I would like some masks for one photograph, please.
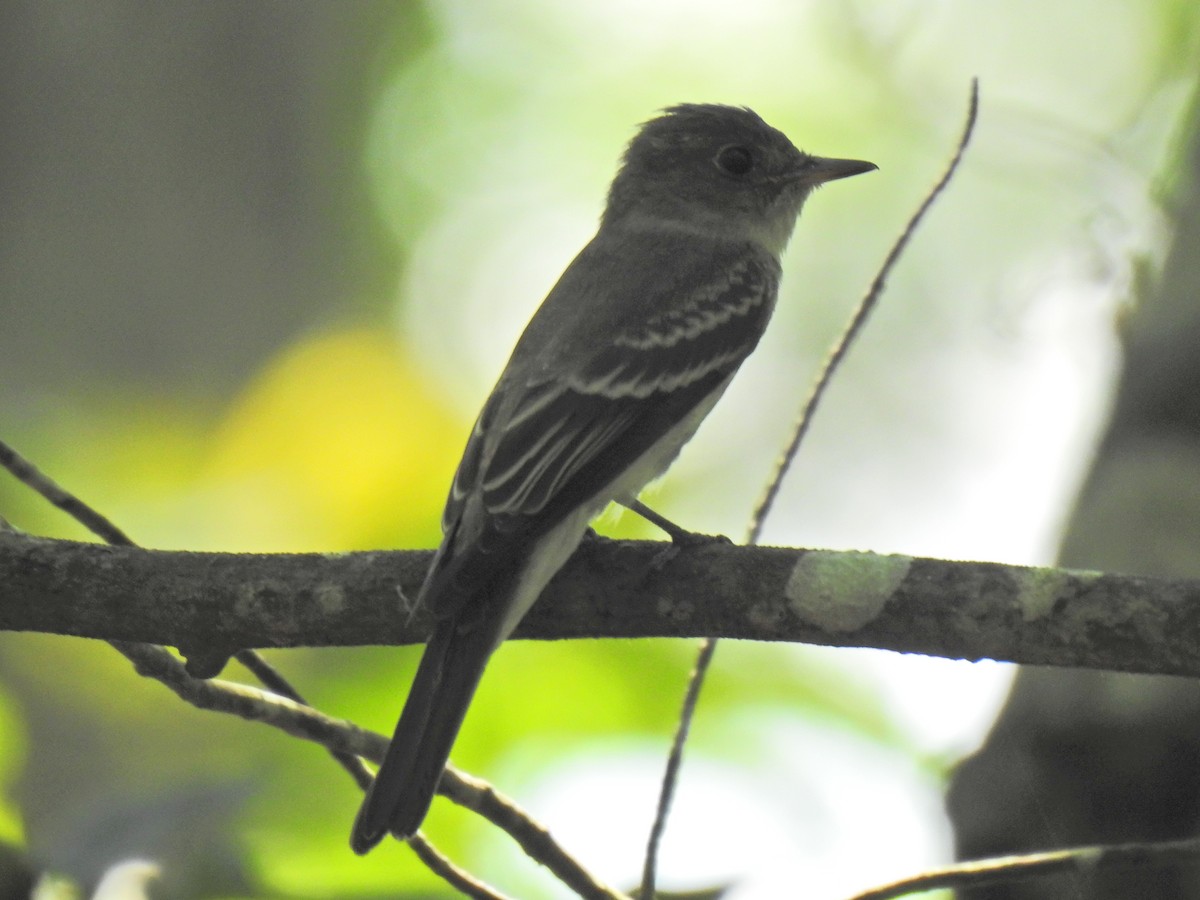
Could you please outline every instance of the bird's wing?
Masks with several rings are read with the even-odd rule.
[[[503,421],[497,424],[486,468],[477,483],[491,516],[539,516],[550,506],[581,501],[569,487],[581,481],[585,491],[601,488],[668,430],[743,361],[759,339],[775,293],[776,277],[751,257],[745,257],[718,281],[707,282],[662,312],[626,326],[598,347],[586,362],[529,385]]]
[[[746,254],[665,302],[638,307],[659,310],[649,315],[631,316],[610,334],[586,335],[571,346],[587,346],[586,353],[565,358],[549,371],[517,383],[503,377],[477,420],[453,483],[444,518],[445,540],[423,591],[436,614],[451,614],[473,595],[472,582],[494,576],[498,558],[506,554],[511,541],[523,542],[551,528],[567,514],[609,484],[728,378],[758,342],[774,304],[779,275],[778,263],[756,254]]]

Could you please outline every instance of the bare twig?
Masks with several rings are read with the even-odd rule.
[[[247,686],[214,679],[204,680],[190,676],[181,662],[164,649],[144,644],[119,644],[118,649],[132,660],[139,674],[158,680],[187,702],[199,708],[227,713],[275,727],[290,735],[319,743],[331,752],[381,761],[389,741],[382,735],[360,729],[352,723],[327,716],[306,705]],[[547,868],[576,894],[589,900],[622,900],[623,895],[599,881],[578,863],[536,820],[489,784],[448,766],[439,785],[440,794],[477,814],[509,834],[530,857]]]
[[[860,302],[850,322],[822,368],[817,381],[795,425],[789,442],[768,482],[767,488],[752,516],[749,543],[757,543],[764,524],[774,504],[783,481],[806,434],[821,400],[834,374],[880,299],[888,278],[921,222],[955,174],[973,133],[977,117],[979,96],[978,79],[972,79],[967,118],[955,151],[943,174],[926,196],[897,239],[864,297]]]
[[[943,888],[958,889],[973,888],[996,884],[1011,884],[1063,873],[1072,873],[1077,877],[1087,877],[1098,871],[1155,866],[1200,865],[1200,839],[1078,847],[1041,853],[964,862],[875,888],[854,896],[851,900],[886,900]]]
[[[639,896],[640,900],[653,900],[655,894],[657,859],[668,816],[672,805],[684,751],[705,675],[710,665],[718,643],[717,638],[708,638],[701,642],[694,669],[689,679],[678,723],[669,753],[647,847]]]
[[[52,504],[65,512],[97,536],[109,544],[123,546],[134,546],[133,541],[113,523],[94,509],[63,489],[6,443],[0,440],[0,464],[14,476]]]
[[[509,900],[508,896],[500,893],[477,879],[468,872],[457,866],[429,843],[422,833],[418,833],[408,839],[407,843],[420,860],[433,872],[466,897],[476,900]]]
[[[164,648],[155,645],[114,641],[113,646],[130,660],[138,674],[158,681],[186,702],[198,708],[234,715],[247,720],[261,722],[296,737],[315,742],[330,750],[381,760],[388,741],[382,736],[359,728],[350,722],[328,716],[308,706],[252,686],[216,679],[197,679],[188,674],[182,662]]]
[[[179,660],[162,648],[151,645],[118,643],[118,649],[130,658],[139,674],[158,680],[185,701],[198,708],[222,712],[272,726],[292,736],[319,743],[332,753],[382,760],[389,741],[382,735],[367,731],[347,721],[330,717],[304,704],[245,685],[215,679],[205,680],[192,677]],[[509,834],[530,857],[545,866],[579,896],[593,900],[622,900],[622,894],[602,884],[567,853],[535,819],[485,782],[448,766],[439,785],[440,794],[477,814]]]
[[[245,667],[269,690],[298,704],[312,708],[307,700],[271,665],[258,652],[251,650],[240,650],[234,657]],[[362,791],[366,791],[374,778],[359,756],[354,754],[327,748],[332,757],[351,777]]]
[[[486,782],[448,765],[439,787],[439,793],[456,803],[472,810],[500,828],[512,838],[530,858],[546,867],[565,885],[585,900],[630,900],[627,896],[595,878],[557,844],[547,829],[505,795]]]
[[[897,263],[920,222],[954,175],[973,132],[978,110],[978,79],[972,79],[967,119],[955,151],[944,173],[928,194],[899,236],[824,365],[795,425],[790,440],[769,481],[763,497],[752,514],[746,544],[756,544],[782,484],[829,383],[881,297],[887,278]],[[708,639],[702,642],[686,693],[685,700],[668,759],[645,857],[641,895],[646,900],[652,900],[655,892],[656,857],[673,798],[683,751],[702,686],[715,654],[717,639]]]

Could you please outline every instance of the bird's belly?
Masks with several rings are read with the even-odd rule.
[[[686,417],[643,453],[640,457],[597,496],[599,504],[594,517],[612,500],[624,503],[632,502],[647,484],[662,475],[671,464],[722,395],[733,377],[732,374],[716,386],[709,395],[700,401]]]

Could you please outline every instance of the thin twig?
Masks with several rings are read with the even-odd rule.
[[[158,680],[185,701],[198,708],[222,712],[275,727],[292,736],[319,743],[331,752],[377,760],[382,760],[389,740],[382,735],[364,730],[347,721],[330,717],[306,705],[250,686],[213,679],[205,680],[192,677],[179,660],[162,648],[153,645],[116,642],[117,648],[132,660],[139,674]],[[477,814],[510,835],[530,857],[547,868],[571,890],[587,900],[626,900],[623,894],[601,883],[577,862],[534,818],[485,782],[448,766],[442,776],[438,793]]]
[[[113,646],[130,660],[138,674],[158,681],[183,700],[196,708],[231,714],[247,720],[261,722],[292,736],[315,742],[332,751],[351,753],[370,758],[382,758],[387,742],[383,736],[361,729],[347,721],[331,717],[308,706],[249,685],[217,679],[198,679],[189,675],[183,663],[163,647],[150,644],[114,641]]]
[[[655,894],[657,859],[669,812],[672,805],[684,751],[705,675],[710,665],[719,639],[710,638],[702,641],[694,669],[689,679],[679,719],[679,723],[673,738],[660,789],[660,793],[647,847],[639,896],[643,900],[652,900]]]
[[[880,299],[888,278],[923,218],[947,186],[956,172],[973,133],[977,117],[979,96],[978,79],[972,79],[966,122],[955,151],[944,173],[927,195],[896,240],[879,271],[824,365],[795,425],[787,447],[777,463],[766,490],[752,516],[749,543],[757,543],[784,479],[805,436],[821,400],[834,374]]]
[[[65,512],[106,543],[123,546],[135,546],[134,542],[110,520],[59,486],[6,443],[0,440],[0,465],[9,471],[12,475],[32,489],[52,504]]]
[[[426,840],[422,833],[418,833],[408,839],[408,844],[420,860],[433,872],[466,897],[476,900],[511,900],[508,896],[500,893],[477,879],[465,870],[454,864]]]
[[[291,685],[281,673],[255,650],[239,650],[235,655],[235,659],[245,667],[269,690],[294,702],[311,708],[311,704]],[[374,777],[358,755],[327,748],[332,757],[351,777],[359,788],[365,792],[370,786]]]
[[[1150,843],[1135,843],[1078,847],[1040,853],[964,862],[875,888],[854,896],[851,900],[887,900],[941,888],[962,889],[998,884],[1012,884],[1064,873],[1091,875],[1097,871],[1168,865],[1200,865],[1200,839],[1191,839]]]
[[[899,236],[824,365],[795,425],[788,444],[768,482],[764,495],[752,514],[746,544],[756,544],[782,484],[827,387],[881,296],[887,280],[919,224],[955,173],[973,132],[978,112],[978,79],[972,79],[966,123],[954,153],[944,173],[928,194]],[[662,782],[655,816],[647,846],[640,895],[643,900],[653,900],[655,892],[656,859],[675,791],[682,756],[702,686],[715,654],[717,639],[706,639],[701,645],[685,696],[680,718],[673,740]]]
[[[628,896],[598,880],[557,844],[547,829],[509,798],[487,782],[462,772],[448,764],[438,789],[440,794],[482,816],[508,834],[530,858],[544,866],[565,885],[585,900],[631,900]]]

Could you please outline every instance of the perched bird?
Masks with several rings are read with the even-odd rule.
[[[643,125],[630,143],[610,190],[597,234],[564,272],[524,331],[469,437],[442,516],[443,539],[417,598],[436,621],[389,748],[355,821],[350,842],[356,853],[366,853],[388,833],[404,839],[416,833],[432,802],[445,763],[491,653],[506,638],[577,547],[591,521],[613,500],[631,505],[644,485],[663,473],[715,403],[763,333],[776,302],[781,257],[804,201],[818,184],[876,169],[870,162],[810,157],[747,108],[687,104],[673,107]]]

